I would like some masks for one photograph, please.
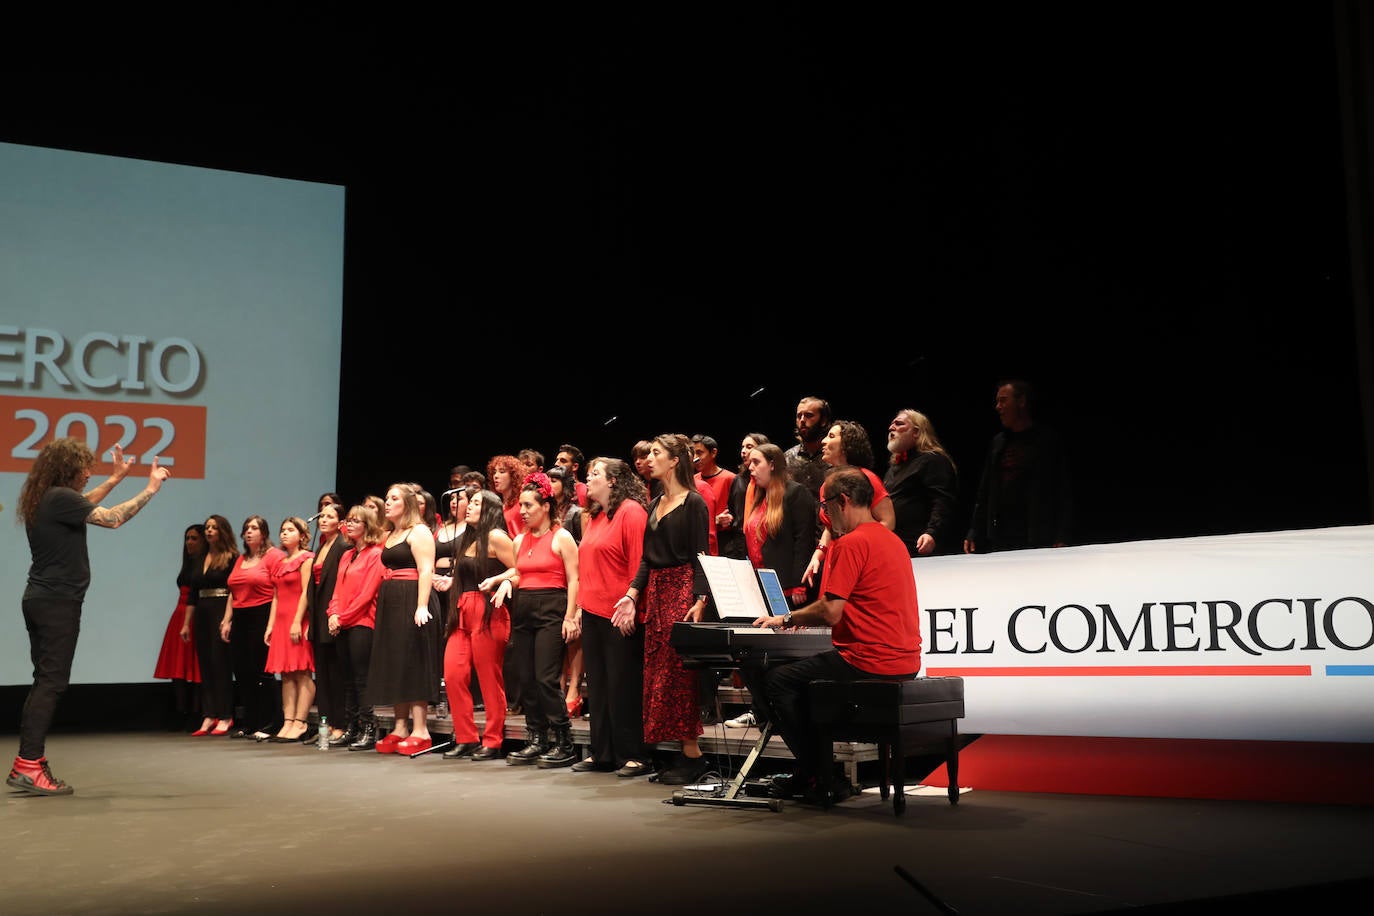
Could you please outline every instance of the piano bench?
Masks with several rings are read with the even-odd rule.
[[[921,677],[905,680],[868,679],[851,681],[817,680],[808,685],[812,721],[818,729],[823,761],[830,758],[835,740],[878,744],[882,799],[886,801],[892,785],[894,814],[901,816],[905,811],[904,778],[907,757],[922,747],[939,746],[944,753],[949,782],[948,797],[951,805],[959,803],[957,719],[964,717],[964,686],[962,677]],[[823,767],[822,780],[833,779],[832,767]],[[827,784],[827,797],[832,797]]]

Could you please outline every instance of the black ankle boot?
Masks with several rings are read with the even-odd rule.
[[[377,738],[375,720],[368,716],[360,726],[357,739],[348,747],[349,751],[369,751],[375,749]]]
[[[350,721],[343,734],[336,738],[332,737],[328,739],[328,743],[331,748],[350,746],[360,738],[360,732],[356,721]]]
[[[537,767],[542,768],[553,768],[571,766],[577,759],[572,738],[570,725],[556,726],[552,729],[553,737],[552,746],[537,759]]]
[[[527,765],[534,764],[540,756],[547,752],[551,747],[544,729],[532,733],[524,746],[519,750],[507,755],[507,765]]]

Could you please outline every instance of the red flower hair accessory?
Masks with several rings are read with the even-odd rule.
[[[553,499],[553,490],[551,482],[547,475],[542,472],[534,472],[526,476],[524,483],[524,488],[534,488],[538,493],[542,500],[549,500]]]

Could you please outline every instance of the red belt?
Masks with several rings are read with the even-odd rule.
[[[418,580],[418,570],[411,568],[404,568],[396,569],[384,568],[382,577],[384,581],[393,579],[402,580]]]

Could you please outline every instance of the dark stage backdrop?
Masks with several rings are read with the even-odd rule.
[[[642,11],[612,22],[573,18],[496,24],[462,21],[364,62],[343,58],[210,83],[45,80],[42,93],[5,99],[2,138],[346,184],[348,189],[343,350],[300,353],[299,372],[341,361],[338,480],[319,480],[351,500],[412,478],[442,491],[449,466],[533,446],[551,457],[560,441],[623,457],[635,440],[668,430],[716,435],[730,466],[742,433],[758,429],[786,443],[797,398],[814,392],[871,430],[878,455],[892,413],[908,405],[929,413],[960,467],[966,514],[995,418],[991,402],[998,377],[1020,374],[1039,385],[1042,421],[1058,426],[1071,446],[1081,542],[1369,523],[1371,514],[1348,245],[1333,14],[1324,4],[1286,3],[1265,10],[1156,5],[1046,13],[910,12],[897,19],[859,12],[735,11],[710,19],[661,21]]]

